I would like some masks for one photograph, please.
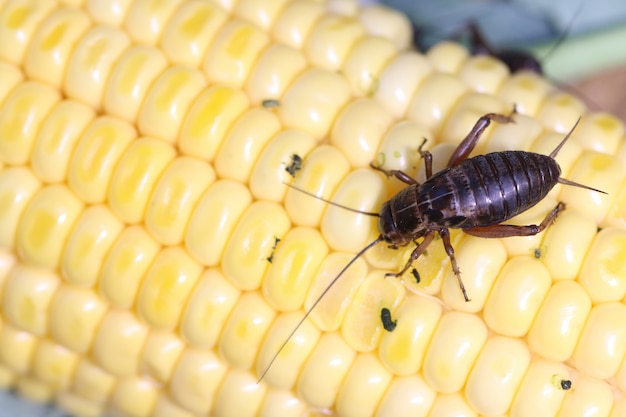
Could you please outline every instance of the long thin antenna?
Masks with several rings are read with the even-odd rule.
[[[574,125],[567,134],[562,140],[559,144],[548,156],[554,159],[560,150],[567,141],[573,132],[575,130],[581,119],[581,117],[579,117]]]
[[[314,309],[320,302],[338,280],[353,263],[366,252],[374,246],[384,240],[381,234],[379,237],[370,243],[353,257],[351,261],[346,265],[324,290],[305,314],[279,348],[257,381],[259,384],[268,372],[280,353],[284,348],[300,327],[309,316]]]
[[[380,217],[379,213],[369,212],[360,211],[360,210],[345,206],[316,195],[308,191],[291,184],[283,182],[283,184],[291,188],[310,196],[327,203],[334,206],[356,213],[370,216],[375,217]]]

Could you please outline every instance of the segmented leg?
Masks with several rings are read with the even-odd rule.
[[[385,174],[389,178],[393,176],[399,180],[409,185],[421,185],[416,180],[409,175],[404,172],[400,170],[387,170],[383,168],[370,163],[370,167]],[[432,156],[430,152],[423,150],[423,147],[427,141],[425,137],[422,143],[417,150],[425,161],[426,179],[430,178],[432,175]]]
[[[443,242],[444,248],[451,262],[451,268],[457,279],[461,290],[463,295],[466,302],[470,301],[462,280],[461,278],[460,271],[457,264],[454,252],[454,249],[451,243],[450,238],[449,230],[446,228],[438,230]]]
[[[470,132],[461,143],[460,143],[451,156],[448,163],[448,167],[453,167],[466,160],[474,148],[484,131],[490,124],[492,120],[501,123],[510,123],[514,122],[512,115],[516,112],[515,107],[510,115],[505,115],[494,113],[490,113],[483,116],[477,121]]]
[[[397,273],[388,273],[384,275],[387,277],[398,277],[404,274],[411,266],[414,261],[422,255],[428,246],[432,241],[434,237],[434,231],[430,231],[425,234],[423,239],[421,243],[417,245],[411,254],[405,265],[402,270]]]
[[[405,183],[409,185],[419,185],[419,183],[409,175],[404,172],[400,170],[387,170],[383,168],[377,166],[370,162],[370,167],[375,170],[379,171],[386,175],[388,178],[392,176]]]
[[[490,226],[469,228],[470,229],[463,229],[464,232],[474,236],[486,238],[498,238],[520,236],[531,236],[541,232],[555,220],[559,213],[565,209],[565,203],[559,202],[555,208],[551,212],[547,214],[543,221],[538,225],[529,225],[525,226],[498,224]]]
[[[425,137],[421,145],[419,146],[418,151],[425,162],[425,169],[426,179],[428,179],[433,176],[432,175],[432,155],[429,151],[425,150],[423,150],[423,146],[424,146],[427,140],[426,141]]]

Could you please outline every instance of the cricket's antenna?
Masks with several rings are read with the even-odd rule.
[[[554,159],[560,150],[567,141],[573,132],[575,130],[581,119],[581,117],[579,117],[574,125],[563,139],[559,144],[548,156]]]
[[[261,382],[270,369],[280,353],[295,334],[300,327],[323,298],[338,280],[353,263],[366,252],[374,246],[384,240],[381,234],[380,236],[370,243],[355,255],[351,260],[339,273],[324,290],[305,314],[282,344],[274,355],[271,360],[262,373],[257,381],[257,384]]]
[[[380,217],[379,213],[371,212],[366,212],[342,205],[324,198],[316,195],[310,192],[288,183],[283,182],[283,184],[289,187],[312,197],[337,207],[356,213],[370,216],[375,217]]]

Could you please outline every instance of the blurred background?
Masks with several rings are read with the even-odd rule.
[[[540,0],[380,0],[380,2],[404,11],[414,24],[416,35],[416,43],[423,51],[440,40],[453,39],[468,43],[468,29],[471,24],[476,26],[489,47],[496,52],[510,49],[528,51],[540,62],[544,75],[560,86],[585,100],[590,109],[608,111],[626,121],[626,3],[622,0],[552,0],[548,2]]]

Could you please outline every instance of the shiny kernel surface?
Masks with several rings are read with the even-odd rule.
[[[356,0],[182,0],[38,1],[0,0],[0,323],[0,386],[34,402],[55,402],[64,412],[81,417],[315,416],[508,417],[623,416],[625,408],[626,370],[624,247],[626,184],[624,125],[607,112],[586,110],[584,102],[538,75],[522,71],[512,74],[493,56],[472,56],[461,45],[444,41],[423,54],[410,47],[412,37],[407,18],[382,5],[361,6]],[[439,235],[401,278],[384,275],[401,270],[421,236],[404,246],[385,241],[352,259],[380,234],[375,214],[407,184],[370,169],[370,162],[426,182],[424,163],[417,150],[423,139],[433,156],[434,174],[444,169],[452,151],[485,112],[510,113],[515,102],[515,123],[488,126],[471,155],[515,149],[550,155],[579,117],[581,121],[557,156],[562,177],[606,191],[606,195],[560,183],[547,197],[506,224],[537,225],[560,200],[568,206],[545,231],[534,236],[484,240],[451,228],[450,240],[471,302],[465,303]],[[403,203],[391,211],[396,217],[404,207],[414,220],[425,208]],[[292,188],[287,183],[329,201],[373,215],[351,212]],[[257,380],[290,336],[262,381]],[[540,174],[541,167],[529,167],[527,175]]]

